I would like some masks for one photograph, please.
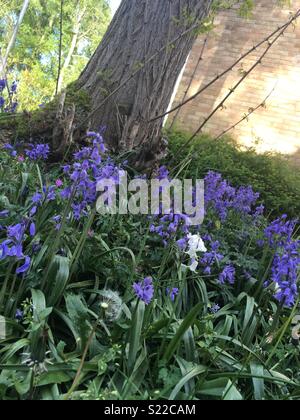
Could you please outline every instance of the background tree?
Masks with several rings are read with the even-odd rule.
[[[50,101],[54,93],[57,77],[59,46],[60,8],[61,0],[31,0],[19,31],[16,43],[13,52],[8,58],[7,71],[11,79],[17,78],[20,82],[18,93],[20,109],[33,110],[41,103]],[[98,45],[106,30],[111,17],[110,9],[107,0],[63,0],[63,10],[62,67],[59,79],[59,89],[76,79]],[[4,0],[3,7],[0,8],[0,46],[6,46],[11,36],[18,13],[22,5],[23,0],[13,0],[9,2]]]

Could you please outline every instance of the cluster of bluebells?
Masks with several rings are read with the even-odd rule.
[[[28,146],[29,148],[25,150],[25,154],[29,159],[33,161],[42,160],[47,160],[49,156],[50,150],[50,148],[48,144],[29,144]]]
[[[231,186],[229,182],[223,179],[221,174],[216,172],[210,171],[205,178],[205,200],[206,210],[210,208],[214,209],[222,222],[226,220],[230,211],[232,210],[245,215],[249,215],[251,214],[257,216],[263,212],[264,208],[263,206],[255,207],[258,199],[259,199],[259,193],[254,192],[251,186],[242,186],[238,188]]]
[[[271,270],[271,277],[265,284],[266,287],[273,283],[274,283],[276,287],[275,298],[283,305],[289,307],[294,306],[298,293],[298,281],[300,262],[300,240],[293,240],[293,234],[297,221],[289,221],[286,215],[284,215],[270,224],[265,230],[265,239],[269,246],[275,254]]]
[[[189,233],[189,217],[184,214],[176,214],[172,213],[159,217],[158,224],[152,223],[150,227],[150,232],[158,234],[162,239],[164,245],[166,246],[171,239],[176,237],[178,234],[187,236]]]
[[[230,211],[234,211],[244,215],[250,215],[256,218],[264,213],[264,205],[257,206],[257,201],[259,198],[259,193],[254,192],[251,186],[242,186],[238,188],[234,188],[230,183],[222,178],[222,175],[216,172],[210,171],[205,178],[205,211],[212,209],[214,210],[222,222],[226,221]],[[165,244],[178,233],[182,236],[189,234],[189,217],[185,214],[174,214],[170,209],[170,215],[160,217],[150,228],[150,232],[159,234],[162,238]],[[169,173],[166,167],[164,166],[158,170],[157,178],[160,180],[165,179],[169,179]]]
[[[9,87],[9,85],[6,79],[0,79],[0,112],[13,113],[17,110],[18,103],[16,99],[17,86],[17,82],[15,80]],[[8,99],[5,99],[4,94],[7,90],[7,95]]]
[[[150,226],[150,232],[156,234],[160,236],[164,244],[166,247],[170,240],[176,238],[177,235],[183,236],[187,236],[189,233],[190,218],[184,213],[178,214],[174,214],[173,208],[169,209],[169,214],[162,215],[162,204],[161,202],[158,208],[153,222]],[[156,177],[159,181],[164,180],[169,180],[169,172],[166,166],[162,166],[157,169]],[[160,187],[160,193],[161,191],[163,187]]]
[[[210,235],[205,235],[204,240],[210,244],[209,251],[198,233],[192,234],[190,226],[190,218],[185,214],[173,214],[171,211],[170,214],[161,216],[150,226],[150,232],[158,234],[162,239],[164,246],[168,244],[170,240],[179,236],[181,238],[176,242],[180,250],[189,255],[190,259],[188,268],[194,272],[201,267],[204,274],[211,275],[213,266],[218,266],[225,256],[219,252],[220,244],[218,241],[213,241]],[[251,187],[245,187],[235,188],[222,178],[221,174],[210,171],[205,178],[205,203],[206,211],[213,209],[217,214],[221,221],[225,222],[230,211],[234,211],[244,215],[250,215],[257,217],[263,213],[264,206],[255,207],[260,194],[254,192]],[[235,269],[233,264],[226,265],[219,276],[219,282],[233,284],[235,280]],[[158,180],[169,179],[169,173],[166,167],[161,167],[158,172],[157,176]]]
[[[287,215],[283,215],[271,223],[265,230],[264,234],[267,241],[270,247],[274,248],[279,247],[284,247],[286,244],[291,242],[295,228],[297,224],[297,220],[288,220]]]
[[[92,139],[92,145],[88,147],[83,148],[74,154],[75,162],[71,165],[67,165],[63,167],[64,174],[69,182],[67,187],[62,190],[60,194],[63,199],[67,200],[72,199],[72,203],[73,217],[77,220],[87,215],[89,207],[95,203],[97,198],[97,186],[98,182],[104,179],[110,179],[117,183],[119,182],[120,167],[116,165],[112,159],[106,157],[104,160],[104,155],[106,150],[104,144],[102,136],[98,133],[94,132],[88,132],[86,136]]]
[[[31,161],[46,160],[48,159],[50,152],[50,148],[48,144],[29,144],[27,149],[25,149],[25,154]],[[4,144],[3,148],[10,156],[14,157],[18,157],[18,162],[23,162],[25,159],[23,155],[18,153],[18,149],[20,145],[18,145],[15,147],[10,144],[6,143],[7,144]]]

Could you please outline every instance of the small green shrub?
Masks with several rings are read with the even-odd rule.
[[[287,159],[280,155],[269,153],[261,154],[257,154],[253,148],[243,150],[230,138],[226,137],[214,142],[211,137],[207,135],[202,135],[187,148],[184,152],[185,156],[190,155],[191,158],[186,168],[184,176],[192,178],[198,177],[204,177],[209,170],[213,170],[222,173],[224,177],[236,186],[241,185],[251,185],[255,191],[259,191],[261,201],[265,204],[267,211],[271,213],[271,217],[286,213],[289,217],[298,218],[300,213],[300,170],[297,170]],[[168,133],[170,152],[170,158],[179,164],[184,157],[182,153],[178,153],[179,149],[184,143],[188,139],[188,135],[177,131],[173,131]]]

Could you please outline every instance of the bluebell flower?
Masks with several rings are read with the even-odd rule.
[[[43,195],[41,193],[37,192],[36,192],[32,197],[31,199],[32,203],[37,204],[41,204],[43,200]]]
[[[36,214],[37,210],[37,206],[33,206],[30,211],[29,213],[30,217],[32,217]]]
[[[32,238],[33,237],[34,237],[36,233],[36,227],[34,222],[33,221],[30,225],[29,231]]]
[[[187,238],[183,238],[176,241],[177,245],[181,251],[184,251],[186,249],[187,245]]]
[[[4,211],[0,211],[0,218],[7,218],[9,215],[9,211],[7,210],[2,210]]]
[[[24,312],[22,310],[18,309],[17,309],[15,315],[15,319],[20,322],[21,321],[22,321],[24,316]]]
[[[275,298],[282,304],[285,306],[290,307],[294,305],[298,294],[298,278],[300,263],[300,241],[291,241],[286,243],[282,249],[278,249],[274,258],[271,271],[271,279],[266,282],[265,286],[269,286],[270,282],[274,282],[276,286]]]
[[[221,308],[218,304],[213,304],[213,305],[209,310],[212,314],[216,314]]]
[[[7,229],[8,236],[9,238],[14,240],[18,243],[22,242],[25,231],[25,227],[24,223],[18,223],[20,224],[9,226]]]
[[[25,259],[25,261],[23,265],[17,268],[16,273],[17,274],[21,274],[25,273],[29,270],[31,262],[31,260],[29,256],[26,256]]]
[[[17,89],[17,83],[18,82],[14,81],[13,82],[11,85],[10,90],[12,94],[16,93]]]
[[[231,265],[227,265],[223,270],[219,276],[219,281],[221,284],[225,284],[225,282],[228,282],[230,284],[234,284],[235,280],[235,268]]]
[[[179,293],[179,289],[177,288],[167,288],[166,290],[167,296],[169,296],[172,302],[174,302],[176,297]]]
[[[6,86],[6,80],[4,79],[0,79],[0,92],[2,92]]]
[[[8,112],[13,113],[15,113],[17,109],[18,105],[18,102],[17,101],[13,101],[10,107],[8,108]]]
[[[20,259],[24,258],[23,252],[23,248],[21,244],[16,244],[18,245],[13,245],[9,250],[8,248],[7,255],[11,257],[17,257],[15,258]]]
[[[142,300],[146,305],[150,304],[152,300],[154,295],[154,291],[153,282],[151,277],[146,277],[144,280],[138,283],[134,283],[133,288],[138,298]]]

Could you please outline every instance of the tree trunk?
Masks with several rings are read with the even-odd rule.
[[[120,151],[127,151],[137,148],[143,151],[139,158],[145,161],[155,159],[155,154],[159,154],[161,147],[161,135],[162,121],[148,122],[151,118],[164,112],[168,107],[176,81],[187,58],[197,34],[196,30],[186,31],[208,15],[213,0],[123,0],[104,38],[91,59],[82,73],[77,83],[79,88],[87,92],[91,100],[92,111],[91,116],[91,125],[94,129],[105,127],[105,140],[114,149]],[[108,97],[118,86],[122,86],[115,95]],[[132,73],[136,73],[129,82],[125,83]],[[98,106],[107,98],[103,107]],[[175,43],[170,43],[177,38]],[[140,72],[135,72],[140,67]],[[184,36],[179,36],[186,32]],[[153,56],[152,60],[148,59]]]
[[[65,73],[70,64],[75,50],[77,46],[78,39],[82,20],[84,16],[86,10],[85,6],[81,11],[79,6],[76,14],[75,19],[73,30],[73,34],[71,42],[68,53],[66,57],[60,72],[58,79],[57,88],[58,92],[60,92],[63,86],[63,82]]]

